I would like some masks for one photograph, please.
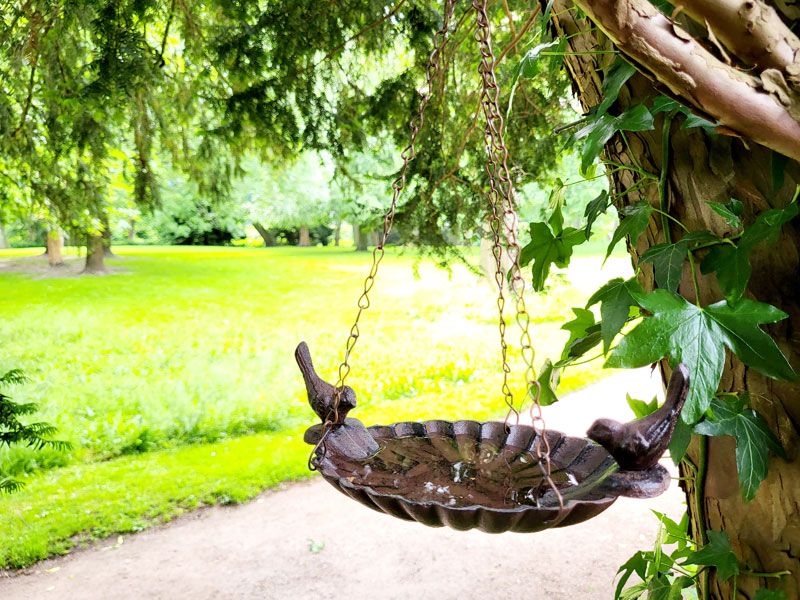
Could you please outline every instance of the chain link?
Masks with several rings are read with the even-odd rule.
[[[525,301],[525,283],[520,266],[520,249],[517,233],[518,218],[515,207],[515,193],[508,162],[509,153],[504,138],[504,119],[500,110],[500,93],[495,71],[495,58],[492,46],[492,35],[487,6],[488,0],[473,0],[472,5],[476,13],[477,27],[475,36],[479,46],[480,54],[479,73],[481,77],[482,96],[481,103],[486,122],[484,140],[487,157],[486,169],[489,180],[490,225],[493,237],[493,253],[496,268],[495,278],[498,288],[499,327],[503,376],[502,391],[509,409],[506,419],[506,426],[512,414],[518,424],[519,416],[508,381],[511,370],[508,361],[508,348],[505,336],[507,327],[504,315],[505,302],[504,293],[505,278],[502,260],[503,248],[502,237],[505,237],[506,250],[511,263],[509,274],[509,288],[515,299],[516,321],[520,331],[520,348],[525,367],[526,398],[530,398],[532,424],[537,433],[534,449],[539,465],[548,484],[555,494],[563,510],[563,499],[551,477],[552,467],[550,456],[550,446],[539,400],[541,388],[534,375],[532,339],[529,332],[530,320]]]
[[[372,254],[372,263],[364,284],[363,290],[357,302],[357,312],[346,343],[344,357],[338,368],[338,380],[335,386],[336,392],[331,412],[323,423],[323,430],[319,440],[309,456],[309,469],[316,470],[315,458],[321,447],[324,454],[324,441],[332,427],[338,420],[338,409],[346,379],[351,370],[349,360],[360,335],[359,324],[362,315],[370,306],[369,294],[375,282],[379,266],[385,254],[385,246],[393,225],[400,195],[405,187],[409,166],[416,156],[415,146],[418,135],[424,124],[424,115],[434,91],[434,84],[441,71],[441,57],[448,38],[448,34],[454,11],[456,0],[445,0],[442,25],[435,35],[433,49],[427,60],[425,89],[420,96],[417,114],[410,121],[409,143],[401,153],[402,164],[397,176],[391,185],[392,197],[390,206],[384,217],[382,235]]]
[[[486,170],[489,178],[490,225],[493,238],[493,254],[496,266],[495,279],[498,289],[497,303],[503,377],[502,392],[509,409],[506,424],[513,413],[517,423],[520,415],[515,407],[509,379],[511,373],[506,338],[507,324],[504,315],[506,301],[504,293],[505,277],[502,262],[504,237],[506,242],[506,251],[511,261],[509,288],[515,298],[516,322],[520,330],[520,346],[525,367],[526,397],[530,398],[532,424],[537,433],[534,450],[544,477],[556,495],[563,510],[563,499],[551,477],[550,447],[539,400],[541,389],[535,378],[532,341],[529,331],[530,319],[524,299],[525,282],[521,270],[513,183],[508,165],[508,150],[504,140],[504,122],[499,105],[499,94],[486,0],[472,0],[477,18],[476,38],[480,48],[481,104],[486,121],[484,139],[487,156]],[[425,91],[421,95],[417,113],[410,123],[409,145],[401,152],[402,165],[393,183],[391,204],[384,217],[382,235],[372,254],[372,263],[357,304],[358,309],[346,343],[344,357],[338,368],[338,378],[332,410],[325,420],[320,438],[309,457],[309,468],[315,469],[320,448],[324,457],[324,442],[334,423],[338,422],[338,409],[346,379],[351,370],[349,360],[360,335],[359,325],[362,315],[370,306],[369,294],[375,282],[379,266],[385,254],[385,245],[392,228],[400,195],[405,186],[409,166],[416,156],[415,143],[424,122],[424,114],[432,96],[435,81],[441,70],[440,60],[447,40],[456,0],[445,0],[442,27],[435,33],[434,46],[427,63]]]

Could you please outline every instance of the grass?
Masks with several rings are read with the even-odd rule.
[[[203,504],[244,501],[277,482],[306,476],[307,447],[302,443],[302,429],[313,421],[292,355],[297,342],[307,340],[320,372],[333,378],[354,310],[355,299],[367,267],[367,257],[348,250],[315,248],[295,249],[121,247],[110,264],[117,272],[105,277],[39,277],[0,268],[0,341],[0,370],[21,366],[33,381],[13,391],[14,400],[40,403],[38,418],[52,422],[75,448],[69,453],[39,452],[16,448],[0,450],[0,475],[24,476],[28,486],[21,492],[0,498],[0,567],[20,567],[93,538],[140,529]],[[410,256],[391,254],[385,259],[370,309],[363,320],[350,383],[358,392],[359,406],[354,415],[371,424],[404,419],[487,417],[502,413],[494,292],[488,284],[459,265],[447,272]],[[558,355],[565,337],[559,326],[602,282],[626,268],[626,259],[613,259],[602,275],[596,255],[575,259],[571,280],[529,300],[537,362]],[[591,365],[566,372],[561,391],[578,388],[597,375]],[[0,259],[35,261],[35,251],[0,251]]]

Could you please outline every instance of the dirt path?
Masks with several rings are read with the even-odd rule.
[[[675,516],[682,510],[682,496],[676,484],[660,498],[647,501],[622,499],[603,514],[579,526],[533,534],[492,535],[430,528],[393,519],[366,509],[330,489],[326,483],[318,480],[267,493],[247,505],[205,510],[186,517],[170,525],[125,538],[115,538],[64,558],[46,561],[23,573],[0,579],[0,597],[6,600],[70,599],[199,599],[214,598],[304,599],[310,598],[391,599],[431,598],[436,600],[513,598],[586,600],[611,598],[615,571],[635,550],[651,546],[657,527],[651,508]],[[645,398],[653,388],[645,371],[631,377],[610,379],[578,393],[547,409],[548,425],[578,435],[598,416],[630,418],[623,399],[626,390]]]

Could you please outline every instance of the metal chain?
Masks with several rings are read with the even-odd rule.
[[[324,441],[332,427],[338,420],[338,410],[345,381],[351,370],[349,360],[360,335],[359,324],[362,315],[370,306],[369,294],[374,285],[379,266],[385,254],[385,246],[393,225],[401,192],[405,188],[409,166],[416,156],[415,146],[418,135],[424,124],[424,115],[434,91],[434,84],[441,71],[440,59],[447,41],[450,25],[454,11],[456,0],[445,0],[442,25],[435,35],[433,49],[428,58],[426,69],[426,86],[420,97],[417,114],[410,121],[409,143],[401,153],[402,163],[397,176],[391,185],[392,197],[390,206],[384,217],[382,235],[372,254],[372,263],[368,274],[364,282],[363,290],[357,302],[357,313],[347,339],[344,356],[338,368],[338,380],[335,386],[336,393],[331,411],[323,424],[323,432],[309,457],[309,469],[315,470],[315,456],[320,448],[324,449]]]
[[[550,446],[539,400],[542,387],[535,378],[532,341],[529,331],[530,317],[527,311],[524,294],[526,285],[521,271],[519,242],[517,236],[517,214],[515,208],[514,188],[508,164],[508,150],[504,140],[504,119],[500,110],[498,85],[495,70],[495,58],[492,46],[492,35],[486,0],[473,0],[472,5],[476,12],[477,25],[476,36],[480,51],[479,73],[481,77],[482,91],[481,104],[486,121],[484,139],[487,156],[486,170],[489,178],[490,223],[493,236],[493,252],[496,267],[495,278],[498,288],[499,327],[503,374],[502,390],[509,408],[506,423],[513,413],[518,421],[518,415],[507,379],[511,371],[508,361],[508,347],[505,338],[506,324],[503,312],[505,307],[501,233],[504,229],[507,252],[511,261],[509,288],[515,297],[516,321],[520,330],[520,347],[525,366],[526,398],[530,398],[532,424],[537,433],[535,448],[535,454],[547,483],[556,494],[560,506],[563,510],[563,499],[551,476]]]

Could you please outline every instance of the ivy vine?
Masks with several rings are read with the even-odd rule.
[[[634,245],[653,220],[658,218],[666,240],[649,248],[640,258],[639,266],[651,264],[657,289],[646,293],[638,281],[639,271],[632,279],[612,279],[595,292],[584,307],[573,307],[574,319],[562,325],[570,335],[557,362],[546,361],[538,373],[544,404],[556,402],[560,370],[604,357],[606,367],[636,368],[667,360],[673,367],[681,361],[689,368],[692,385],[669,451],[676,464],[684,458],[692,434],[700,435],[700,464],[684,463],[700,483],[705,469],[705,439],[710,436],[730,436],[735,439],[738,476],[743,499],[750,502],[767,475],[770,454],[785,458],[784,449],[761,415],[752,407],[747,393],[718,393],[727,351],[747,365],[770,378],[793,381],[798,376],[771,336],[761,327],[788,318],[780,308],[744,297],[751,274],[750,256],[755,248],[775,241],[782,227],[800,213],[799,188],[787,206],[762,212],[746,227],[742,219],[743,205],[737,198],[707,204],[731,226],[732,234],[722,238],[707,230],[693,231],[667,211],[666,171],[651,174],[635,164],[622,164],[599,158],[605,144],[617,134],[627,145],[626,132],[653,130],[656,115],[664,115],[664,169],[669,163],[669,133],[673,120],[681,120],[684,128],[700,127],[713,134],[714,124],[696,116],[673,99],[661,96],[649,103],[632,106],[616,116],[609,112],[635,69],[619,57],[609,66],[604,79],[602,101],[580,120],[561,129],[574,129],[573,138],[583,141],[580,170],[584,181],[600,177],[595,170],[599,161],[607,174],[625,170],[635,174],[635,183],[613,198],[604,191],[586,206],[584,227],[565,227],[562,212],[564,187],[578,183],[560,184],[551,195],[551,213],[546,221],[529,223],[531,242],[521,250],[521,264],[531,269],[534,290],[544,290],[552,267],[568,267],[574,248],[590,239],[595,220],[624,195],[657,184],[660,202],[656,207],[645,201],[632,202],[620,210],[620,222],[607,249],[606,258],[624,238]],[[697,544],[688,538],[688,514],[679,524],[659,514],[661,526],[654,551],[637,553],[622,567],[616,598],[637,598],[647,592],[651,598],[681,598],[681,590],[693,585],[713,567],[721,581],[745,575],[765,577],[785,574],[752,573],[739,565],[726,533],[709,530]],[[700,301],[699,274],[714,274],[725,298],[706,306]],[[693,297],[684,297],[678,288],[687,262],[691,276]],[[656,402],[629,401],[639,417],[656,410]],[[773,164],[773,189],[782,185],[781,162]],[[765,600],[785,597],[782,592],[762,590],[755,598]],[[634,572],[643,582],[624,588]],[[679,239],[672,240],[670,224],[681,231]],[[596,320],[593,306],[599,306],[600,321]],[[695,491],[702,501],[701,483]],[[676,545],[669,555],[663,547]],[[699,522],[699,531],[705,531],[705,522]]]

